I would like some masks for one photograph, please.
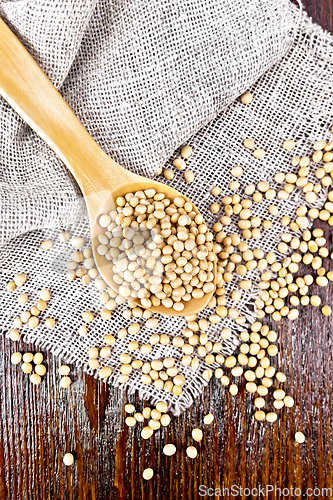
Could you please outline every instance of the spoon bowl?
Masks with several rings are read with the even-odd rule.
[[[0,18],[0,94],[35,132],[46,142],[59,157],[70,171],[77,182],[85,199],[88,213],[94,258],[100,274],[109,286],[118,291],[118,286],[115,282],[111,263],[97,253],[98,236],[105,232],[98,222],[100,216],[115,210],[117,197],[133,192],[153,188],[158,192],[164,193],[171,201],[177,196],[186,197],[171,187],[135,174],[125,169],[109,157],[97,144],[41,69],[5,23]],[[192,298],[185,305],[184,310],[180,312],[161,306],[149,308],[153,311],[167,316],[172,315],[186,316],[197,313],[207,305],[215,290],[198,299]],[[216,258],[213,264],[213,273],[216,278]],[[193,211],[199,212],[193,204]]]
[[[116,209],[116,198],[123,197],[130,192],[134,192],[153,188],[157,192],[165,194],[172,202],[175,197],[182,196],[186,201],[190,201],[182,194],[176,190],[162,183],[134,174],[128,172],[133,182],[126,181],[124,185],[119,186],[115,192],[111,192],[111,190],[105,190],[86,197],[85,199],[88,211],[94,259],[101,275],[105,282],[112,288],[118,292],[119,286],[114,280],[114,274],[112,268],[112,264],[97,252],[98,243],[98,236],[103,235],[105,231],[98,223],[100,216],[108,213]],[[185,308],[181,311],[176,311],[172,308],[167,308],[162,305],[158,306],[152,306],[148,309],[156,313],[159,313],[165,316],[185,316],[195,314],[205,308],[214,294],[214,291],[207,293],[200,299],[196,299],[192,297],[190,301],[184,303]],[[142,307],[139,299],[128,298],[133,302]],[[216,275],[216,258],[213,264],[213,271],[215,277]],[[200,214],[197,208],[192,204],[195,212]]]

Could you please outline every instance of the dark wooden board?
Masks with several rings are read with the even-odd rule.
[[[332,317],[324,318],[317,307],[302,308],[301,317],[295,322],[286,321],[274,326],[279,332],[279,353],[276,365],[288,374],[288,391],[296,400],[296,408],[281,412],[278,421],[273,424],[257,423],[253,417],[252,398],[244,390],[244,383],[240,382],[238,395],[232,398],[216,379],[191,409],[180,417],[173,419],[168,429],[157,433],[151,440],[143,442],[140,435],[140,426],[134,429],[124,426],[124,405],[127,401],[127,396],[82,373],[80,369],[73,369],[74,384],[64,394],[59,388],[58,361],[46,353],[48,371],[44,382],[37,388],[31,385],[27,376],[10,364],[10,354],[16,350],[34,350],[34,346],[16,345],[0,337],[0,500],[45,500],[50,499],[77,500],[145,499],[154,500],[214,498],[219,497],[200,495],[200,485],[211,488],[230,488],[230,494],[224,493],[224,498],[313,498],[306,488],[331,488],[331,492],[315,491],[317,498],[333,499],[332,437],[333,433],[332,409],[333,323]],[[313,18],[329,31],[333,31],[332,1],[328,0],[304,0],[304,6]],[[191,460],[185,455],[185,449],[190,443],[190,431],[195,425],[202,426],[202,418],[209,410],[215,414],[216,420],[212,426],[206,426],[197,459]],[[235,494],[242,488],[264,488],[268,485],[281,489],[269,493]],[[163,445],[170,442],[176,444],[177,452],[173,457],[165,457],[162,452]],[[75,454],[75,465],[67,469],[61,460],[67,450]],[[325,303],[332,303],[333,291],[332,286],[318,292]],[[142,480],[142,470],[151,466],[156,473],[150,482]],[[295,443],[294,432],[301,429],[307,437],[303,446]],[[322,224],[332,249],[332,235],[328,234],[326,225]],[[302,496],[295,495],[295,487],[302,490]],[[142,403],[132,397],[138,408],[142,408]]]

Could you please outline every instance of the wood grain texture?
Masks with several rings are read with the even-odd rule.
[[[259,498],[263,499],[288,498],[315,498],[306,492],[307,488],[333,488],[333,469],[332,458],[333,420],[332,381],[333,352],[332,317],[324,318],[316,307],[302,308],[301,317],[293,323],[287,321],[271,325],[279,332],[279,353],[276,365],[288,374],[288,391],[296,400],[295,409],[279,412],[279,420],[273,424],[257,423],[253,417],[253,397],[244,392],[244,381],[240,382],[238,395],[233,397],[215,380],[194,406],[147,442],[143,442],[140,435],[141,427],[127,428],[124,424],[124,406],[128,397],[73,368],[73,385],[65,393],[59,389],[58,361],[45,352],[48,371],[42,384],[36,388],[31,385],[27,376],[10,364],[10,354],[16,350],[37,350],[32,346],[12,343],[0,336],[0,500],[91,500],[142,499],[149,500],[217,498],[199,495],[199,486],[232,488],[231,486],[254,488],[271,484],[279,488],[302,488],[302,497],[290,492],[250,495],[224,495],[224,498]],[[305,9],[326,29],[333,32],[332,3],[327,0],[304,0]],[[199,452],[197,459],[191,460],[185,455],[185,448],[191,443],[190,434],[194,426],[204,427],[204,438],[198,446]],[[324,303],[332,303],[333,291],[332,285],[318,292]],[[170,442],[176,444],[177,452],[173,457],[165,457],[162,452],[163,445]],[[69,450],[75,455],[75,465],[69,468],[63,466],[62,457]],[[147,483],[142,478],[142,470],[150,466],[155,470],[154,478]],[[203,416],[210,411],[214,413],[216,420],[211,426],[202,426]],[[294,432],[301,429],[307,437],[303,445],[294,443]],[[326,225],[316,224],[324,229],[332,250],[333,242]],[[316,498],[331,499],[333,495],[322,492]],[[131,396],[131,401],[141,408],[143,404]]]

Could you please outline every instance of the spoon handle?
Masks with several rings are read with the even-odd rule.
[[[88,195],[103,186],[103,170],[107,161],[108,169],[126,170],[108,157],[93,139],[78,119],[65,101],[35,61],[2,19],[0,17],[0,93],[4,98],[32,129],[46,142],[65,164],[77,181],[84,195]]]

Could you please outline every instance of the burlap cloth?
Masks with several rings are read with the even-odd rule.
[[[221,186],[223,194],[230,193],[231,167],[243,165],[242,186],[264,180],[272,182],[275,171],[291,172],[290,159],[295,155],[310,154],[313,141],[320,139],[331,140],[330,127],[333,122],[333,39],[287,1],[271,0],[174,0],[52,1],[20,0],[11,2],[0,1],[0,14],[18,36],[52,81],[101,147],[123,166],[151,178],[161,166],[170,164],[180,145],[190,142],[195,152],[187,164],[197,177],[193,184],[184,183],[182,172],[176,171],[171,184],[194,201],[210,226],[221,216],[211,214],[208,208],[215,199],[209,192],[214,185]],[[6,333],[12,326],[12,320],[28,306],[19,307],[15,298],[19,292],[8,293],[4,286],[18,272],[26,272],[29,278],[23,289],[29,294],[30,307],[35,303],[38,289],[49,288],[53,295],[46,315],[58,321],[52,330],[42,324],[33,331],[26,326],[21,329],[25,339],[51,351],[66,361],[87,367],[89,346],[103,346],[103,336],[131,324],[121,315],[127,304],[119,306],[108,323],[97,316],[101,306],[98,292],[92,282],[87,286],[77,282],[67,283],[64,277],[66,263],[72,250],[70,244],[58,241],[59,230],[67,228],[73,236],[83,236],[89,245],[89,233],[84,206],[76,183],[48,146],[22,121],[4,100],[0,99],[0,259],[1,265],[0,288],[1,332]],[[180,362],[182,351],[171,345],[154,347],[151,355],[133,355],[146,361],[173,356],[187,380],[181,397],[141,384],[139,371],[132,372],[128,388],[154,400],[168,400],[174,412],[178,413],[190,405],[206,383],[200,375],[208,367],[202,360],[198,371],[183,367]],[[263,230],[263,239],[250,241],[250,247],[275,252],[281,233],[286,230],[279,222],[283,214],[294,216],[296,207],[304,203],[303,192],[297,189],[287,202],[278,202],[281,208],[271,230]],[[220,330],[228,325],[233,331],[232,337],[223,343],[223,354],[232,353],[239,342],[238,334],[243,328],[226,318],[218,325],[212,325],[208,333],[210,340],[220,340]],[[103,363],[114,368],[110,383],[117,383],[120,365],[119,353],[128,352],[127,343],[134,338],[127,337],[113,345],[111,356]],[[161,318],[155,332],[178,336],[187,323],[182,318]],[[249,324],[255,318],[253,302],[259,291],[256,284],[250,293],[245,293],[237,307]],[[97,313],[86,337],[80,337],[77,332],[83,309]],[[256,159],[241,144],[246,137],[250,137],[268,152],[263,160]],[[256,205],[255,214],[267,220],[270,201],[266,200]],[[246,107],[237,97],[248,89],[254,94],[254,102]],[[296,139],[296,149],[289,154],[280,147],[286,138]],[[152,332],[143,326],[136,338],[140,345],[147,342]],[[47,253],[40,248],[41,241],[48,238],[56,243]],[[228,294],[239,285],[236,279],[228,287]],[[209,308],[199,315],[205,318],[214,312]],[[326,195],[323,191],[316,206],[320,207]],[[252,271],[253,282],[258,283],[259,275]],[[233,224],[227,231],[239,231]],[[229,297],[227,307],[235,306]]]

